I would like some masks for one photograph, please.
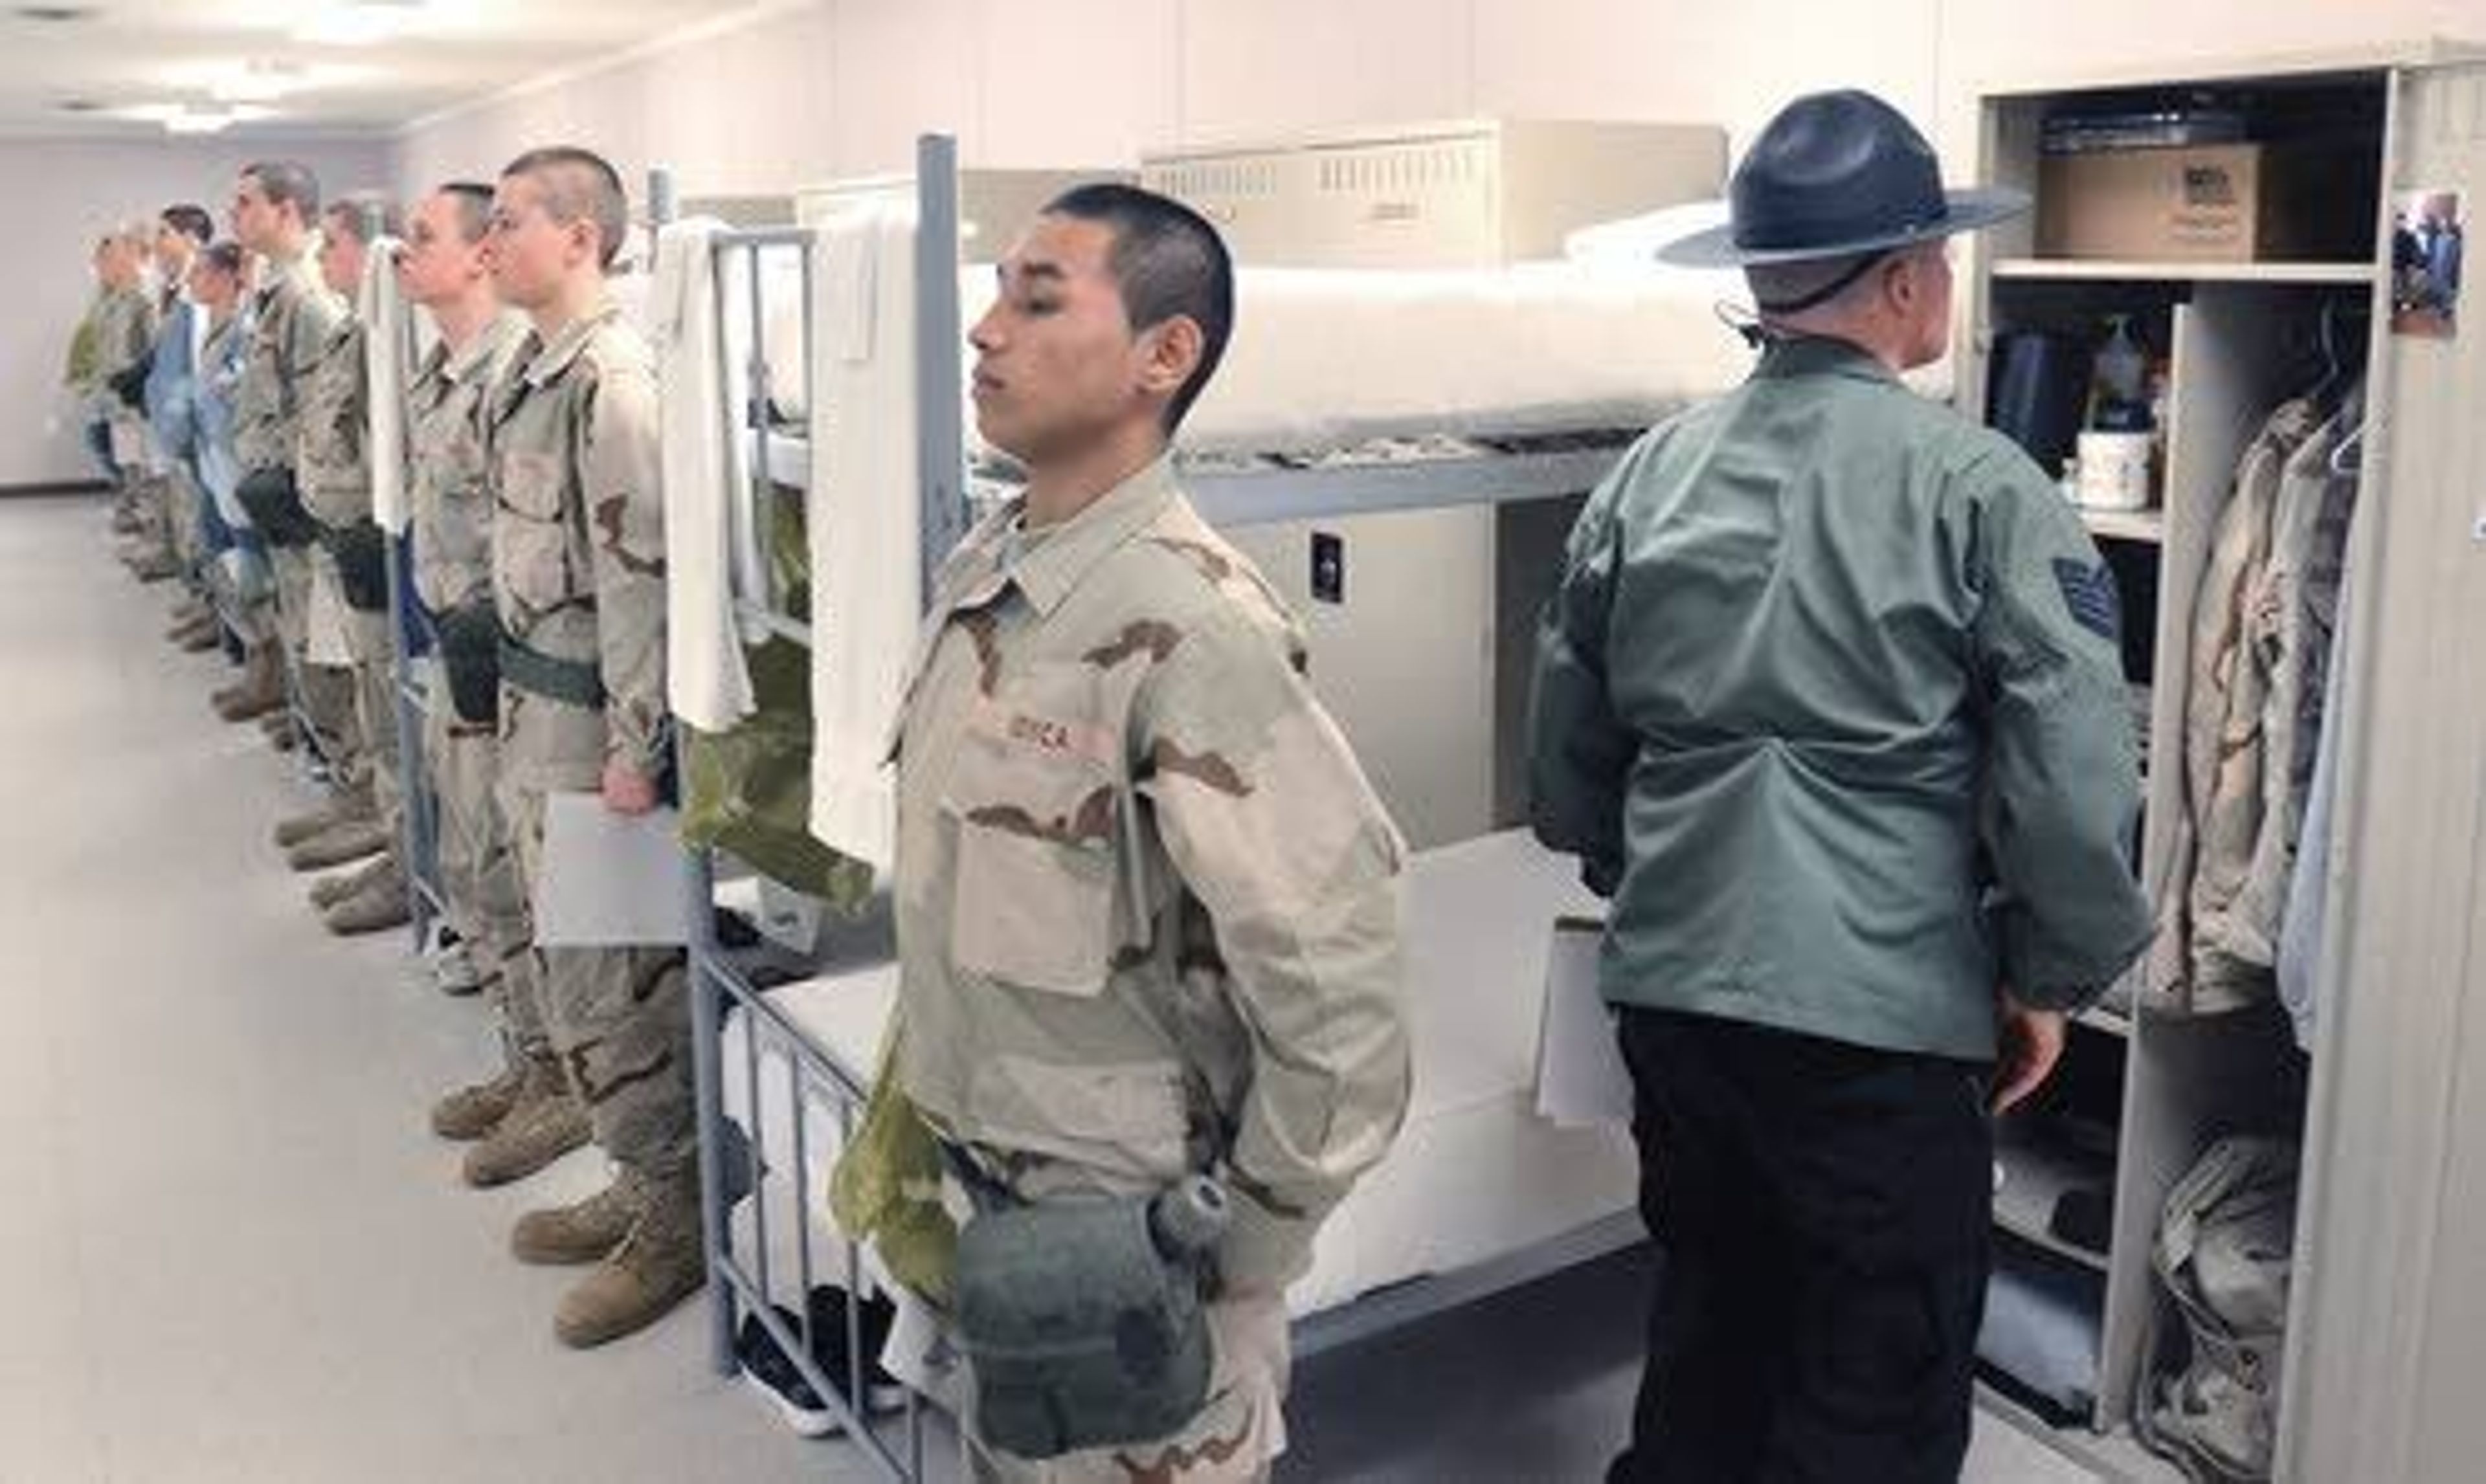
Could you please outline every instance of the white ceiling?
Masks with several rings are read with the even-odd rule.
[[[289,133],[377,132],[551,71],[578,66],[753,7],[710,0],[51,0],[42,6],[0,0],[0,133],[163,137],[161,124],[121,116],[120,110],[175,104],[215,110],[214,84],[254,68],[295,85],[288,95],[264,104],[269,116],[232,124],[229,137]],[[398,34],[359,44],[310,29],[324,21],[335,30],[378,20]],[[56,8],[83,13],[67,23],[33,18],[27,11]],[[64,109],[72,100],[100,106],[100,112]]]

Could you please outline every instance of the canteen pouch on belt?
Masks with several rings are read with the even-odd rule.
[[[501,630],[495,608],[488,599],[465,604],[436,616],[434,627],[455,710],[461,722],[477,726],[496,724],[498,712]]]
[[[389,603],[385,547],[386,536],[374,521],[365,520],[343,526],[322,526],[320,539],[337,565],[343,596],[349,607],[360,613],[386,612]]]
[[[291,470],[272,467],[249,471],[241,479],[235,493],[262,539],[271,547],[297,548],[310,544],[318,535],[318,523],[302,504]]]
[[[1178,1431],[1206,1406],[1213,1356],[1202,1295],[1207,1257],[1226,1227],[1225,1193],[1214,1181],[1196,1176],[1153,1197],[1065,1198],[980,1210],[959,1233],[954,1269],[954,1325],[974,1381],[973,1424],[978,1437],[1018,1458],[1040,1460],[1086,1448],[1147,1442]]]
[[[107,385],[112,394],[131,411],[140,411],[145,409],[145,389],[151,373],[152,354],[107,378]]]

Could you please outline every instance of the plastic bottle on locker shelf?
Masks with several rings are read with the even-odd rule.
[[[2097,508],[2139,509],[2151,504],[2151,473],[2156,441],[2150,398],[2148,355],[2132,333],[2130,315],[2110,316],[2111,335],[2095,357],[2089,426],[2079,435],[2078,503]]]
[[[2130,315],[2118,314],[2110,316],[2111,336],[2096,355],[2094,371],[2096,398],[2090,426],[2107,430],[2129,430],[2129,420],[2137,414],[2145,421],[2149,413],[2146,390],[2148,356],[2132,334]]]

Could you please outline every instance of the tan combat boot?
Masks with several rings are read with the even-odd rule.
[[[364,812],[352,807],[349,801],[340,798],[330,798],[305,812],[281,819],[272,830],[273,842],[281,849],[290,849],[350,819],[362,817]]]
[[[494,1188],[533,1174],[587,1142],[592,1132],[586,1109],[567,1086],[555,1063],[543,1059],[530,1064],[526,1085],[507,1115],[466,1153],[462,1172],[465,1183],[478,1188]]]
[[[648,1327],[703,1288],[707,1276],[696,1168],[646,1179],[643,1211],[621,1244],[559,1301],[554,1330],[561,1341],[576,1349],[595,1347]]]
[[[351,863],[385,851],[392,842],[388,831],[374,818],[346,818],[287,850],[288,864],[297,872],[320,871]]]
[[[306,893],[311,905],[322,914],[358,894],[395,869],[394,858],[384,855],[349,870],[344,870],[320,878],[313,883]]]
[[[380,858],[383,871],[358,892],[323,911],[321,920],[329,931],[339,936],[358,936],[402,926],[411,921],[411,903],[407,883],[401,871],[397,868],[393,857],[385,853]]]
[[[647,1209],[647,1184],[623,1168],[603,1190],[569,1205],[533,1210],[523,1214],[511,1229],[511,1250],[519,1262],[539,1266],[577,1266],[601,1262],[622,1244]]]
[[[505,1119],[518,1101],[525,1085],[525,1065],[513,1063],[493,1079],[452,1090],[434,1104],[430,1113],[430,1126],[437,1136],[454,1141],[470,1142],[483,1138]]]
[[[246,652],[243,675],[235,684],[213,693],[209,701],[220,718],[233,723],[247,722],[277,711],[285,702],[281,660],[273,642],[254,645]]]

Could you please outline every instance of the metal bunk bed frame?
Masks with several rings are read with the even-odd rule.
[[[710,1275],[711,1360],[721,1374],[734,1371],[737,1312],[748,1307],[867,1453],[897,1481],[922,1478],[923,1426],[919,1402],[910,1391],[905,1412],[910,1455],[903,1463],[846,1398],[865,1395],[859,1315],[852,1301],[862,1261],[846,1247],[848,1377],[832,1387],[795,1335],[767,1309],[771,1276],[765,1185],[752,1179],[754,1264],[734,1253],[724,1172],[741,1146],[757,1171],[766,1155],[760,1105],[763,1063],[783,1046],[798,1203],[815,1191],[805,1113],[811,1092],[829,1093],[842,1141],[869,1094],[869,1069],[845,1065],[769,1002],[717,940],[714,923],[716,870],[711,851],[687,852],[699,1140]],[[1590,490],[1620,457],[1621,445],[1589,437],[1505,444],[1485,456],[1310,465],[1283,462],[1186,470],[1183,486],[1204,517],[1218,527],[1562,497]],[[921,214],[917,243],[918,428],[922,456],[923,590],[928,598],[940,562],[964,532],[968,511],[963,444],[957,162],[954,142],[942,135],[919,140],[916,179]],[[1493,1261],[1396,1282],[1294,1323],[1295,1353],[1307,1356],[1361,1340],[1635,1245],[1644,1237],[1636,1212],[1624,1210]],[[767,377],[758,272],[751,274],[752,366],[744,408],[722,408],[730,435],[749,439],[748,498],[755,508],[771,484],[801,488],[810,482],[806,446],[765,427]],[[745,1011],[743,1085],[749,1101],[747,1136],[732,1135],[723,1102],[722,1030],[728,1008]],[[740,596],[736,611],[773,633],[808,645],[809,625]],[[720,233],[718,252],[808,242],[801,230]],[[813,1280],[811,1223],[798,1213],[800,1279],[807,1295]],[[815,333],[806,292],[804,343]]]
[[[771,1310],[766,1129],[760,1116],[761,1026],[789,1051],[784,1071],[791,1114],[793,1190],[815,1190],[805,1111],[815,1088],[828,1091],[836,1103],[841,1143],[850,1137],[867,1092],[868,1069],[847,1067],[817,1046],[774,1007],[718,940],[714,918],[717,870],[714,851],[694,847],[685,851],[699,1153],[710,1283],[711,1360],[721,1375],[734,1372],[736,1313],[746,1311],[759,1322],[852,1440],[894,1480],[921,1479],[924,1461],[923,1404],[910,1388],[902,1412],[905,1458],[870,1423],[865,1374],[875,1358],[865,1355],[855,1296],[862,1291],[860,1249],[844,1243],[846,1376],[831,1380],[813,1358],[808,1302],[798,1334]],[[917,316],[921,462],[922,590],[928,593],[941,562],[966,529],[959,401],[961,328],[954,286],[950,293],[918,294]],[[749,254],[750,368],[742,406],[720,408],[726,436],[750,441],[749,487],[736,493],[756,511],[771,483],[766,423],[769,385],[760,254],[771,247],[805,249],[814,237],[807,228],[722,231],[714,239],[713,252]],[[954,139],[928,134],[918,141],[915,179],[919,217],[916,246],[920,281],[954,285],[959,250],[957,162]],[[744,1084],[751,1102],[745,1136],[730,1138],[723,1105],[721,1031],[729,1007],[745,1013]],[[733,1250],[727,1177],[730,1159],[748,1159],[752,1223],[751,1263]],[[808,646],[810,625],[746,594],[736,597],[737,615],[779,636]],[[808,1297],[815,1278],[811,1224],[797,1209],[796,1231],[799,1292]],[[813,323],[810,255],[803,253],[803,341],[807,354],[818,327]],[[716,276],[718,323],[728,323],[727,278]],[[766,522],[755,522],[757,539],[767,540]]]
[[[426,619],[418,633],[416,616],[422,612],[412,588],[408,534],[389,533],[384,543],[392,662],[391,691],[398,748],[401,810],[399,848],[406,880],[411,946],[418,954],[430,943],[434,925],[449,921],[445,887],[438,876],[438,804],[425,744],[430,706],[427,671],[418,663],[434,642]]]

